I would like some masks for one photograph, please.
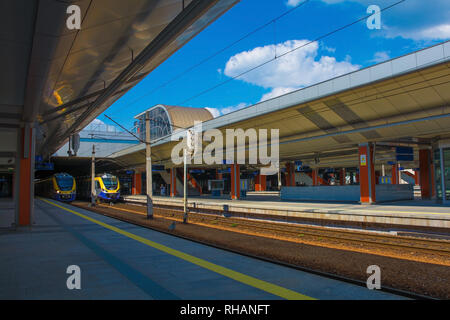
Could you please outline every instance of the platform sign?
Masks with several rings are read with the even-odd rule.
[[[165,170],[165,166],[163,165],[152,165],[152,171],[163,171]]]
[[[54,169],[54,164],[52,163],[37,163],[35,166],[35,170],[38,171],[53,171]]]
[[[223,191],[224,189],[224,180],[208,180],[208,190],[213,191]]]
[[[248,179],[241,179],[240,182],[240,190],[243,191],[248,191],[249,183]]]
[[[414,152],[412,147],[396,147],[396,160],[399,161],[414,161]]]
[[[221,174],[227,173],[231,173],[231,168],[229,167],[225,169],[222,169],[218,170],[218,173]]]
[[[382,176],[380,177],[379,178],[379,184],[391,184],[391,180],[392,181],[390,176]]]
[[[205,170],[199,169],[191,169],[190,168],[189,173],[196,174],[201,174],[205,172]]]
[[[360,166],[367,166],[367,156],[365,154],[361,154],[360,157]]]

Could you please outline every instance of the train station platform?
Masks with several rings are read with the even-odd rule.
[[[14,200],[10,198],[0,198],[0,229],[10,228],[13,226],[14,220]]]
[[[222,299],[226,300],[245,299],[396,299],[403,298],[389,293],[374,290],[259,260],[200,244],[103,216],[66,204],[44,199],[35,199],[35,225],[14,230],[0,229],[0,299]],[[69,275],[65,272],[70,265],[78,265],[81,271],[81,289],[69,290],[66,285]]]
[[[346,226],[350,225],[368,227],[396,228],[403,230],[426,230],[440,232],[450,229],[450,206],[442,206],[432,200],[416,200],[389,202],[367,205],[354,203],[318,202],[297,202],[283,201],[276,195],[272,193],[253,193],[244,199],[236,200],[231,200],[226,196],[219,198],[213,198],[208,196],[188,198],[189,207],[201,210],[221,211],[226,210],[237,215],[253,215],[263,218],[274,218],[280,220],[287,219],[309,222],[316,224],[340,226]],[[154,196],[154,204],[166,206],[183,206],[183,198],[177,197],[162,197]],[[124,196],[124,201],[131,203],[146,204],[146,196],[139,195]]]

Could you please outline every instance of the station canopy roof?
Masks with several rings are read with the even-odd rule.
[[[225,137],[225,129],[279,129],[280,139],[280,161],[304,160],[313,164],[316,158],[321,158],[320,165],[341,166],[358,165],[358,144],[374,141],[377,145],[377,162],[391,160],[393,146],[413,146],[416,154],[419,148],[429,146],[436,140],[450,138],[450,42],[445,42],[431,47],[295,91],[213,119],[203,123],[203,130],[216,128],[222,131]],[[171,167],[171,150],[176,143],[168,137],[152,144],[152,161]],[[140,144],[118,152],[110,156],[132,166],[139,166],[145,162],[145,146]]]
[[[52,154],[68,141],[69,136],[80,131],[118,99],[176,51],[236,3],[238,0],[91,0],[68,1],[48,0],[35,1],[23,0],[7,0],[0,3],[0,39],[1,43],[0,68],[0,127],[15,129],[26,123],[37,126],[36,154],[45,156]],[[66,10],[73,3],[81,8],[81,29],[69,30],[66,24],[69,15]]]

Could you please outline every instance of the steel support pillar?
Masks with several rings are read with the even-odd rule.
[[[20,129],[19,140],[19,151],[18,162],[16,165],[16,183],[15,187],[17,188],[15,193],[16,203],[16,225],[21,226],[29,226],[33,223],[34,203],[34,170],[35,148],[35,130],[32,125],[27,123],[24,127]]]
[[[360,191],[360,202],[363,204],[370,204],[376,202],[376,191],[374,163],[374,144],[369,143],[359,145],[359,169]]]
[[[419,150],[419,170],[420,174],[421,194],[422,199],[431,199],[432,195],[432,186],[433,182],[432,177],[433,177],[432,166],[432,159],[431,150],[427,149]]]
[[[346,176],[346,172],[345,168],[341,168],[340,173],[340,185],[345,185],[346,183],[346,179],[345,181]]]
[[[266,191],[266,176],[264,175],[258,174],[255,178],[255,191]]]
[[[318,169],[313,169],[311,173],[312,183],[313,186],[317,186],[318,184]]]
[[[236,200],[240,199],[240,165],[238,164],[232,164],[231,167],[231,199],[236,199]]]
[[[286,166],[286,186],[295,186],[295,168],[293,163],[289,162],[287,162],[285,166]]]
[[[134,173],[133,176],[132,195],[140,195],[142,192],[142,174],[140,173]]]
[[[398,165],[397,163],[393,165],[392,166],[391,172],[392,170],[391,184],[399,184],[399,176]]]
[[[176,168],[171,168],[170,171],[170,195],[171,197],[175,197],[177,194],[177,181],[176,176],[177,178],[176,172]]]

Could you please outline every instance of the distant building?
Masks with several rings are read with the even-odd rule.
[[[194,125],[194,121],[206,121],[214,118],[210,111],[205,108],[195,108],[189,107],[171,106],[159,104],[150,108],[147,110],[135,116],[136,121],[135,124],[136,132],[142,140],[145,140],[145,115],[148,111],[151,121],[150,125],[151,127],[151,141],[169,135],[174,131],[181,128],[188,128]]]
[[[92,145],[95,145],[96,157],[106,157],[113,153],[139,143],[139,142],[134,136],[127,132],[120,131],[114,126],[108,125],[97,119],[80,132],[80,147],[76,154],[77,157],[90,157],[92,153]],[[67,143],[52,156],[59,157],[68,157],[69,143]]]

